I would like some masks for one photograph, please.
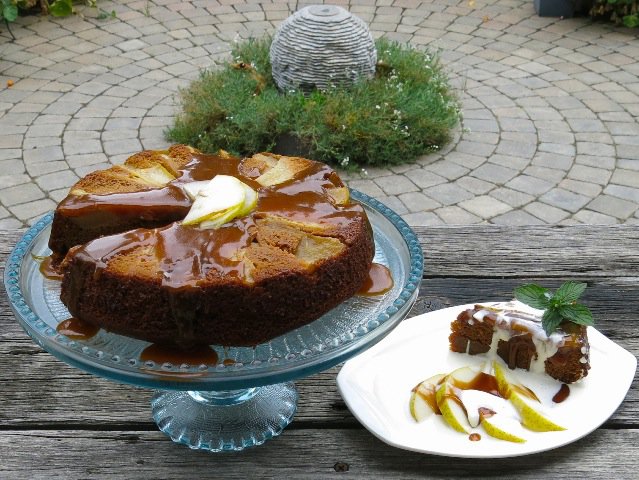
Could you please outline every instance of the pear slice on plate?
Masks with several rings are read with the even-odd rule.
[[[537,397],[531,390],[518,382],[510,378],[504,367],[499,362],[495,361],[494,366],[495,375],[498,385],[500,394],[511,402],[519,412],[522,425],[531,430],[541,432],[566,430],[565,428],[559,425],[548,417]]]
[[[437,405],[436,396],[437,387],[441,381],[445,378],[445,374],[437,374],[421,382],[412,389],[409,404],[409,409],[412,417],[418,422],[423,421],[435,413],[440,413]]]
[[[471,428],[467,416],[466,412],[460,400],[455,387],[447,382],[443,382],[438,388],[436,394],[437,404],[444,419],[452,428],[461,433],[469,433]]]
[[[525,443],[526,439],[520,434],[524,431],[519,423],[513,418],[495,412],[487,408],[481,407],[478,412],[482,426],[488,435],[498,439],[518,443]]]

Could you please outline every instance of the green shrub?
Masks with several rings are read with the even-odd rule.
[[[632,28],[639,27],[639,0],[594,0],[589,14],[595,19],[608,19],[618,24],[622,24],[627,27]]]
[[[173,141],[190,144],[204,151],[213,152],[221,148],[238,155],[246,155],[261,151],[272,151],[280,138],[287,137],[296,139],[303,153],[315,159],[343,166],[386,165],[408,162],[423,154],[436,150],[450,140],[452,128],[459,122],[460,110],[459,103],[436,56],[384,40],[377,41],[378,71],[375,79],[359,82],[348,88],[335,87],[305,95],[298,91],[279,93],[272,78],[269,56],[270,38],[237,44],[232,53],[234,61],[215,71],[206,71],[186,89],[180,92],[182,109],[166,136]]]

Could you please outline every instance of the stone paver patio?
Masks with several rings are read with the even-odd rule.
[[[385,202],[412,224],[442,224],[639,223],[639,32],[603,24],[593,24],[587,19],[540,18],[534,14],[532,0],[367,0],[333,1],[369,22],[373,34],[439,51],[463,102],[463,124],[454,141],[437,154],[420,159],[417,163],[347,175],[350,185]],[[26,226],[56,206],[76,180],[90,171],[119,163],[136,150],[166,147],[163,130],[171,124],[177,104],[176,91],[198,76],[199,71],[227,58],[233,41],[270,32],[294,10],[320,1],[301,2],[220,0],[216,1],[149,0],[117,3],[99,0],[99,6],[117,17],[99,20],[96,9],[79,7],[80,15],[62,19],[36,16],[21,17],[11,28],[16,38],[13,42],[4,24],[0,26],[0,229]]]

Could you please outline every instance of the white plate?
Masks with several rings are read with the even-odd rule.
[[[474,458],[493,458],[525,455],[556,448],[575,441],[596,429],[612,415],[623,400],[632,383],[637,365],[636,358],[592,327],[588,329],[591,368],[587,377],[578,383],[570,385],[570,395],[564,402],[557,404],[541,399],[549,414],[568,430],[558,432],[527,432],[527,442],[519,444],[495,439],[487,435],[480,427],[473,430],[481,434],[481,441],[470,441],[468,435],[457,432],[448,426],[440,415],[434,415],[418,425],[411,417],[408,406],[411,390],[417,383],[437,373],[447,373],[461,366],[482,364],[487,358],[481,355],[474,356],[450,352],[448,338],[451,322],[463,310],[474,306],[470,304],[427,313],[404,321],[385,339],[367,351],[347,362],[337,377],[338,388],[351,412],[371,433],[392,446],[419,452],[448,456]],[[541,377],[522,370],[515,370],[515,377],[534,390]],[[556,381],[556,391],[562,385]],[[547,385],[549,376],[542,379]]]

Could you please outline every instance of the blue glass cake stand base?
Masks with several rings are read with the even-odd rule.
[[[153,417],[161,430],[175,441],[193,448],[214,451],[233,451],[260,444],[277,435],[289,424],[296,410],[297,393],[291,381],[322,371],[340,363],[375,344],[391,331],[408,313],[417,296],[423,270],[422,251],[416,236],[401,218],[381,203],[359,192],[352,191],[352,198],[364,205],[373,228],[376,249],[374,261],[388,266],[394,281],[394,287],[383,295],[353,297],[310,324],[252,348],[211,346],[222,361],[216,365],[160,362],[142,359],[142,352],[150,343],[101,330],[91,338],[75,340],[56,332],[56,326],[71,316],[60,300],[60,283],[46,278],[39,272],[39,261],[50,253],[47,245],[53,215],[46,215],[24,234],[12,252],[5,268],[4,283],[17,320],[34,341],[62,361],[91,373],[116,381],[160,390],[152,399]]]
[[[291,422],[296,410],[298,395],[293,382],[283,383],[247,389],[217,392],[197,391],[169,391],[156,393],[151,402],[153,417],[161,431],[170,436],[173,441],[187,445],[191,448],[208,450],[213,452],[242,450],[247,447],[258,445],[279,434]]]

